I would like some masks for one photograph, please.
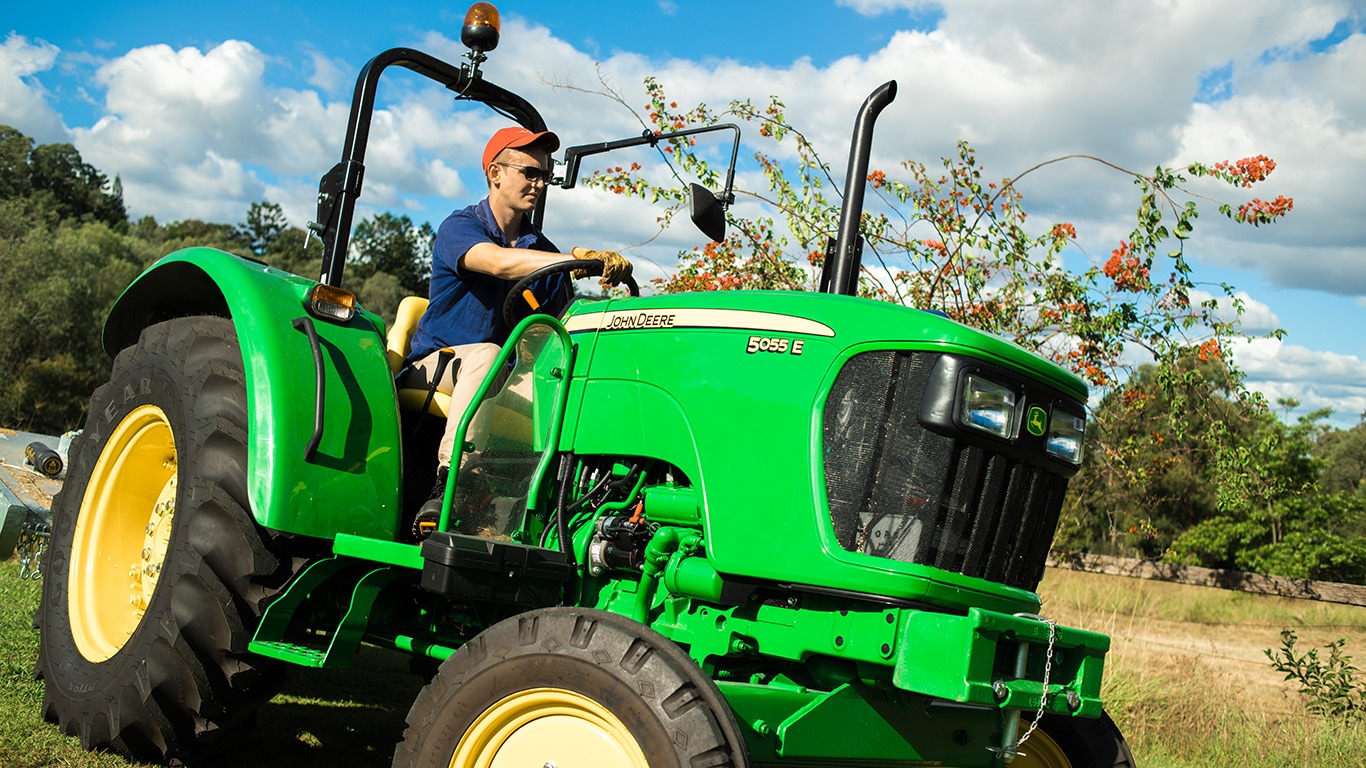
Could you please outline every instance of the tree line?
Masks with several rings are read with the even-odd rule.
[[[119,178],[110,179],[85,161],[71,144],[39,144],[13,127],[0,126],[0,324],[0,426],[56,434],[80,427],[90,393],[106,378],[112,361],[101,348],[101,331],[105,317],[119,295],[141,271],[165,255],[189,246],[207,246],[248,257],[295,274],[315,276],[321,273],[321,243],[300,228],[289,226],[280,205],[267,201],[251,203],[242,222],[230,224],[190,219],[161,224],[149,215],[130,221],[124,206]],[[433,231],[430,224],[415,225],[408,216],[379,213],[356,224],[347,271],[363,304],[389,319],[405,294],[426,295]]]
[[[1061,253],[1078,239],[1072,223],[1026,224],[1025,202],[1014,183],[1052,160],[1011,179],[990,180],[971,146],[963,143],[938,171],[908,160],[899,171],[869,173],[873,202],[860,227],[867,245],[860,291],[864,296],[939,310],[966,324],[1004,336],[1075,371],[1102,393],[1090,419],[1085,465],[1072,483],[1054,547],[1299,577],[1366,583],[1366,422],[1345,431],[1328,426],[1326,410],[1286,424],[1272,405],[1247,389],[1226,350],[1243,335],[1236,319],[1226,318],[1233,287],[1198,285],[1183,252],[1200,212],[1187,184],[1205,177],[1241,190],[1263,181],[1276,165],[1264,157],[1140,173],[1117,169],[1136,189],[1134,227],[1103,263],[1069,270]],[[100,347],[100,328],[115,298],[144,267],[188,245],[216,247],[307,277],[320,273],[320,243],[286,221],[279,204],[251,203],[242,222],[128,220],[117,179],[109,180],[68,144],[39,145],[13,128],[0,127],[0,332],[0,425],[56,434],[80,426],[90,392],[105,379],[111,362]],[[653,286],[659,292],[748,288],[811,289],[839,214],[829,167],[799,129],[788,123],[782,101],[679,108],[651,78],[641,125],[657,132],[732,118],[758,124],[760,138],[784,146],[782,152],[755,154],[768,188],[736,191],[765,203],[776,215],[739,218],[731,208],[727,240],[680,253],[676,271]],[[353,233],[347,272],[364,305],[389,318],[402,295],[426,293],[433,233],[431,225],[383,212],[360,222]],[[718,188],[719,174],[688,139],[660,141],[670,174],[656,182],[639,166],[601,170],[584,181],[587,185],[661,204],[661,227],[685,204],[688,180]],[[1293,200],[1218,203],[1219,214],[1252,225],[1269,224],[1290,211]],[[1153,362],[1128,370],[1124,350],[1143,349]],[[1196,301],[1197,287],[1224,298]],[[619,93],[603,92],[629,110]]]
[[[1361,584],[1366,582],[1366,420],[1344,431],[1326,424],[1332,409],[1321,409],[1288,423],[1275,414],[1278,407],[1288,412],[1300,403],[1284,398],[1271,407],[1243,392],[1238,372],[1227,360],[1195,349],[1174,361],[1140,367],[1124,388],[1108,391],[1094,412],[1087,448],[1092,458],[1073,483],[1054,548],[1161,559],[1168,562],[1291,577]]]

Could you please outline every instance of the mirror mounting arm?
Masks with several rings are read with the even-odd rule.
[[[734,134],[724,188],[718,197],[698,183],[688,184],[692,220],[707,237],[718,242],[724,239],[726,226],[725,211],[734,201],[733,185],[740,141],[740,130],[737,124],[727,123],[667,133],[657,133],[647,129],[638,137],[571,147],[565,149],[565,174],[550,182],[564,189],[571,189],[576,185],[583,157],[629,147],[647,145],[655,148],[662,141],[678,139],[693,135],[730,129]]]
[[[734,201],[733,188],[734,174],[740,142],[740,127],[733,123],[722,124],[667,133],[658,133],[648,130],[643,131],[640,136],[621,140],[582,145],[566,148],[564,162],[566,166],[564,177],[556,179],[554,183],[565,189],[571,189],[576,185],[583,157],[629,147],[647,145],[654,147],[663,141],[722,130],[732,130],[734,135],[724,190],[718,198],[726,206]]]

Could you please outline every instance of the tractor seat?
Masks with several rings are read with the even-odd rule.
[[[403,363],[411,349],[411,342],[419,321],[428,306],[428,299],[417,296],[408,296],[401,300],[397,310],[395,320],[388,332],[386,342],[386,353],[392,374],[397,377],[402,369]],[[426,388],[406,388],[396,381],[399,407],[404,411],[420,411],[429,394]],[[448,393],[435,392],[426,411],[433,415],[445,419],[449,410],[451,397]]]

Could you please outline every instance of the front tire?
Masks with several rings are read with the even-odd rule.
[[[277,675],[246,649],[265,601],[288,574],[288,561],[275,554],[252,519],[247,494],[247,402],[241,351],[231,321],[218,316],[173,319],[144,329],[137,344],[118,354],[109,381],[94,393],[83,433],[73,442],[71,466],[64,488],[54,499],[51,549],[37,623],[42,632],[36,673],[45,683],[43,714],[90,749],[110,749],[140,760],[185,758],[244,723],[274,691]]]
[[[405,737],[394,754],[394,768],[499,768],[556,764],[558,768],[740,768],[749,765],[744,744],[732,714],[714,684],[681,649],[651,629],[616,614],[589,609],[551,608],[524,613],[490,627],[451,656],[417,698],[408,715]]]
[[[1010,764],[1012,768],[1134,768],[1136,762],[1121,732],[1106,713],[1097,718],[1076,718],[1057,715],[1046,715],[1040,723],[1040,727],[1021,748],[1021,754]],[[1022,722],[1021,727],[1028,727]]]

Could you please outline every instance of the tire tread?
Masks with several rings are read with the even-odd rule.
[[[213,315],[175,318],[144,329],[137,343],[116,354],[109,381],[93,392],[85,429],[73,442],[68,483],[54,498],[54,548],[42,603],[34,623],[43,631],[35,674],[46,682],[42,713],[67,733],[78,734],[86,749],[109,749],[140,760],[184,760],[251,718],[255,708],[274,692],[278,678],[276,663],[245,652],[265,602],[287,581],[296,562],[279,554],[278,543],[257,526],[251,514],[246,484],[248,431],[246,384],[240,347],[231,320]],[[130,408],[144,400],[142,381],[154,381],[165,391],[156,402],[171,420],[181,466],[176,516],[166,566],[145,618],[124,647],[109,660],[93,664],[83,659],[71,640],[65,598],[56,592],[65,586],[71,534],[91,470],[112,429]],[[93,695],[71,694],[73,680],[100,693]],[[141,654],[147,663],[131,663],[127,657]]]

